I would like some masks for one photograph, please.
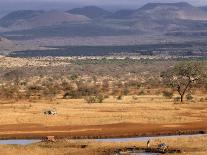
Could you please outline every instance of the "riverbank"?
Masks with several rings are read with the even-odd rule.
[[[61,155],[65,154],[70,155],[78,154],[91,155],[110,155],[114,154],[118,150],[126,150],[130,148],[146,149],[146,141],[141,141],[133,142],[129,141],[125,142],[97,142],[93,140],[75,140],[61,139],[63,140],[58,140],[55,142],[40,142],[35,144],[27,145],[0,145],[0,154],[11,155],[19,154],[36,155],[43,155],[47,154],[54,155]],[[188,137],[160,138],[152,139],[150,148],[151,147],[153,149],[157,147],[157,145],[161,143],[165,143],[169,146],[170,150],[180,150],[180,152],[174,153],[180,155],[184,154],[191,155],[205,155],[207,152],[207,135],[202,135],[204,136],[194,137]]]

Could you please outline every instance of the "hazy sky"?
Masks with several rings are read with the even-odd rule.
[[[105,4],[103,5],[109,4],[107,5],[114,4],[121,4],[119,3],[126,4],[136,4],[141,5],[148,2],[178,2],[183,1],[191,3],[197,5],[207,5],[207,0],[5,0],[7,1],[3,0],[0,0],[0,2],[67,2],[87,4],[87,3],[90,4],[98,4],[102,5]]]
[[[184,1],[192,4],[197,6],[201,6],[203,5],[207,6],[207,0],[0,0],[0,13],[5,12],[5,13],[13,10],[26,9],[58,9],[67,10],[76,7],[84,6],[89,5],[95,5],[100,6],[106,9],[117,10],[117,9],[128,8],[134,8],[132,9],[138,8],[149,2],[177,2]]]

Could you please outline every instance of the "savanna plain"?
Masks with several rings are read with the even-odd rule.
[[[0,154],[12,155],[17,154],[27,154],[31,155],[42,154],[72,155],[77,154],[90,155],[95,154],[99,155],[114,154],[117,149],[123,149],[127,147],[133,147],[146,148],[146,142],[98,142],[94,139],[107,138],[117,138],[147,136],[170,135],[195,134],[207,133],[207,88],[206,77],[200,75],[206,73],[207,64],[205,59],[151,59],[139,59],[139,60],[127,58],[123,59],[108,58],[94,59],[87,58],[83,59],[64,57],[26,58],[15,58],[2,56],[0,63],[0,76],[1,80],[0,95],[0,139],[40,139],[50,136],[55,136],[55,142],[44,141],[28,145],[0,145]],[[207,154],[207,136],[204,135],[200,137],[193,137],[157,138],[151,141],[151,147],[154,148],[161,142],[169,144],[169,148],[173,148],[181,150],[180,154]],[[181,76],[186,74],[178,74],[179,69],[189,70],[188,75],[193,75],[189,79]],[[173,75],[173,80],[164,74],[170,75],[170,69],[175,69],[176,79]],[[192,64],[200,64],[199,73],[197,66]],[[191,80],[190,84],[185,83],[185,80]],[[177,85],[174,84],[178,81]]]

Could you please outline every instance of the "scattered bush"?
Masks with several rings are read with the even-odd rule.
[[[87,103],[103,103],[104,98],[103,95],[98,95],[96,96],[88,96],[84,98]]]
[[[118,97],[117,95],[117,100],[122,100],[122,97],[124,96],[120,95]]]
[[[99,103],[103,103],[104,97],[103,95],[99,95],[97,96],[96,97],[96,101]]]
[[[193,96],[191,94],[187,94],[186,97],[186,98],[188,101],[192,101],[193,100]]]
[[[95,103],[96,101],[96,97],[94,96],[87,96],[89,97],[85,97],[85,101],[88,103]]]
[[[142,90],[137,94],[140,95],[145,95],[145,94],[144,90]]]
[[[173,96],[173,92],[171,91],[164,91],[162,92],[164,97],[171,99]]]
[[[174,100],[174,102],[179,102],[180,101],[180,97],[175,97]]]

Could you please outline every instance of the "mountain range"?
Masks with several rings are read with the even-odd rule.
[[[120,10],[116,12],[111,12],[95,6],[89,6],[81,8],[77,8],[66,11],[61,11],[53,10],[49,11],[39,10],[19,10],[8,14],[0,19],[0,29],[1,35],[12,38],[19,39],[44,37],[61,36],[103,36],[136,35],[143,35],[148,34],[185,36],[200,35],[207,35],[207,7],[196,7],[184,2],[178,3],[149,3],[140,8],[133,10]]]

